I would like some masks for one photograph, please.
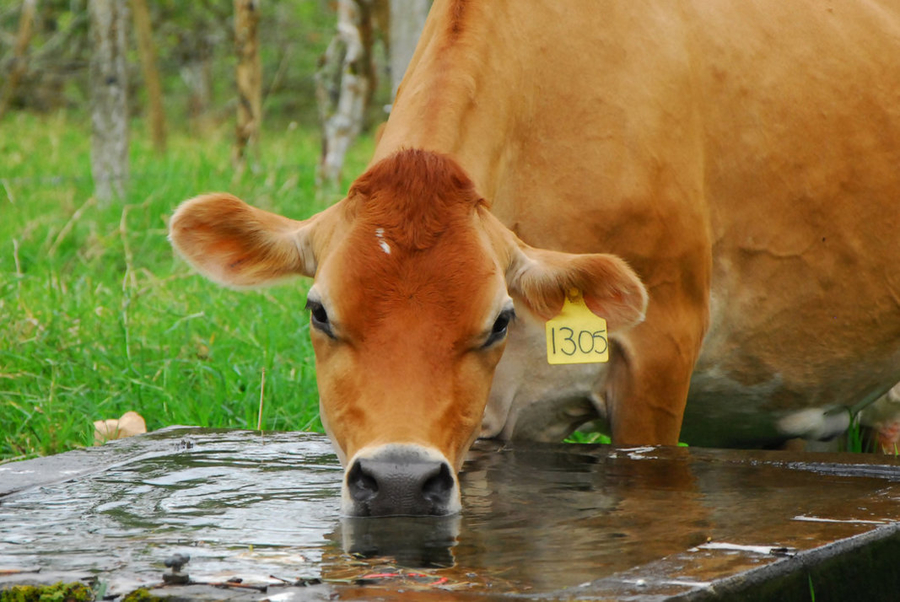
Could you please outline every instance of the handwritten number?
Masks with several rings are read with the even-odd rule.
[[[571,343],[572,347],[572,351],[566,351],[564,348],[560,350],[566,355],[571,356],[575,354],[577,350],[577,345],[574,339],[574,330],[567,327],[563,327],[559,329],[562,331],[568,331],[569,335],[564,337],[564,341]]]
[[[589,331],[580,331],[578,337],[578,346],[580,351],[584,354],[588,354],[594,351],[595,343],[594,337],[596,333],[592,333]],[[591,344],[589,349],[586,349],[583,343],[583,335],[588,335],[588,340]]]
[[[567,356],[571,356],[575,355],[579,352],[584,355],[594,354],[603,355],[607,353],[608,349],[608,341],[605,330],[595,331],[579,331],[577,334],[573,329],[564,327],[550,329],[552,355],[561,353]],[[556,333],[558,329],[561,333],[563,345],[558,347],[556,341]]]
[[[598,331],[593,333],[592,337],[595,341],[594,352],[602,355],[606,353],[608,349],[608,341],[605,335],[605,331]],[[603,344],[602,349],[596,349],[596,339],[599,337]]]

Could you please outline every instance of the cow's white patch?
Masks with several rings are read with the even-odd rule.
[[[379,239],[379,244],[381,248],[385,254],[390,254],[391,250],[390,246],[384,238],[384,232],[383,228],[378,228],[375,233],[377,238]]]
[[[780,432],[789,436],[822,441],[830,440],[846,431],[850,422],[850,413],[841,408],[810,408],[786,415],[778,421],[777,426]]]

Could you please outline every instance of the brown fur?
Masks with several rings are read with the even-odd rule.
[[[349,192],[350,201],[357,203],[361,220],[365,226],[384,229],[384,236],[407,251],[419,251],[433,247],[444,232],[458,226],[460,221],[470,218],[475,207],[483,202],[471,181],[455,161],[443,155],[410,149],[403,150],[376,164],[355,181]]]
[[[676,444],[691,389],[690,432],[714,445],[758,445],[781,435],[774,423],[785,413],[877,396],[900,378],[900,316],[897,312],[900,220],[900,108],[895,97],[900,85],[900,14],[894,1],[866,0],[830,12],[814,0],[639,2],[480,0],[436,0],[369,170],[335,208],[300,223],[239,206],[220,215],[208,201],[190,203],[173,218],[173,243],[202,271],[228,283],[252,283],[293,272],[316,276],[315,288],[333,320],[334,334],[313,333],[323,416],[341,454],[383,442],[414,441],[438,450],[458,468],[488,400],[499,421],[490,435],[513,436],[518,409],[533,422],[521,430],[538,439],[562,412],[552,406],[576,397],[607,419],[616,444]],[[572,372],[548,370],[540,343],[541,320],[555,313],[569,287],[582,288],[587,304],[613,325],[610,365],[582,375],[575,393],[565,393]],[[519,336],[493,346],[483,344],[509,294],[523,314]]]
[[[528,249],[523,252],[532,261],[538,259],[536,266],[521,271],[518,277],[512,278],[511,288],[520,294],[534,313],[547,320],[558,314],[569,291],[574,289],[584,296],[586,304],[595,314],[605,317],[611,330],[621,330],[642,320],[647,304],[647,293],[639,279],[625,279],[620,276],[624,273],[631,273],[622,260],[613,256],[598,254],[581,255],[574,258],[570,255],[544,250]]]
[[[448,31],[451,38],[452,39],[458,38],[463,32],[465,25],[466,11],[470,4],[469,0],[454,0],[450,13],[451,17],[448,24]]]
[[[184,257],[211,279],[230,286],[254,286],[303,272],[305,260],[291,237],[301,227],[301,223],[252,207],[231,195],[218,193],[200,196],[184,204],[170,221],[170,238]]]

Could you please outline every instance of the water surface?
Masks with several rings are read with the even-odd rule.
[[[264,434],[241,431],[180,430],[146,437],[142,453],[88,476],[29,489],[0,499],[0,566],[125,575],[137,582],[156,583],[165,569],[163,561],[174,553],[190,554],[191,560],[185,569],[195,581],[222,581],[235,576],[252,583],[315,577],[337,585],[397,571],[424,584],[475,592],[549,592],[593,581],[714,541],[805,549],[819,544],[824,526],[851,534],[898,516],[894,475],[822,474],[814,465],[773,461],[770,455],[720,457],[700,450],[645,448],[627,450],[598,446],[542,446],[526,449],[506,449],[482,443],[471,453],[461,478],[464,510],[460,516],[441,519],[380,518],[342,519],[338,511],[342,472],[325,437],[298,433]]]

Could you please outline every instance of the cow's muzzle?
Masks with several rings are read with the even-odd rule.
[[[346,471],[342,499],[342,512],[349,516],[441,516],[457,513],[460,508],[459,488],[454,471],[448,462],[436,451],[416,445],[387,445],[363,450],[355,456]]]

